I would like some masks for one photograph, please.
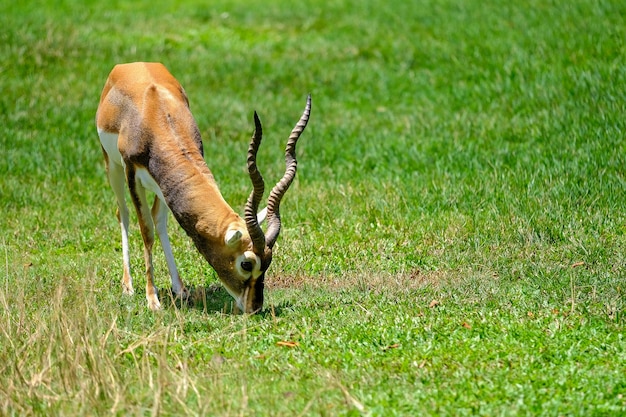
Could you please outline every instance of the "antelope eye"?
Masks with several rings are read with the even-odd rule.
[[[244,271],[251,272],[253,268],[253,265],[251,261],[245,261],[241,262],[241,267]]]

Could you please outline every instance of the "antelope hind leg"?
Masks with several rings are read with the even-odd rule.
[[[134,291],[131,274],[128,236],[129,226],[129,211],[125,199],[125,192],[126,180],[124,172],[124,168],[120,164],[110,161],[105,153],[106,168],[107,176],[109,183],[115,194],[117,202],[116,216],[120,225],[122,241],[123,265],[122,288],[124,294],[133,295]]]
[[[148,307],[152,310],[159,310],[161,307],[158,297],[158,291],[154,283],[154,272],[152,258],[152,250],[154,242],[154,225],[150,208],[147,201],[145,189],[140,180],[136,177],[136,173],[134,169],[127,166],[126,173],[129,186],[130,192],[137,214],[144,245],[144,254],[146,282],[146,296]]]

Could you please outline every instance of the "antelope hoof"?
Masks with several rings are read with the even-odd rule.
[[[155,297],[151,299],[149,297],[148,302],[148,306],[150,310],[155,311],[161,310],[161,305],[157,297],[155,295]]]
[[[126,283],[122,283],[123,294],[131,296],[134,295],[134,290],[132,286],[133,285],[127,285]]]
[[[176,298],[179,299],[184,302],[188,302],[190,300],[191,296],[191,294],[187,287],[183,287],[178,293],[174,293]]]

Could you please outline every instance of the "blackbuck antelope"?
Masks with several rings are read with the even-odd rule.
[[[239,308],[250,314],[261,309],[263,304],[264,276],[272,260],[272,250],[281,230],[280,203],[296,174],[296,142],[308,123],[312,100],[309,95],[303,114],[291,133],[286,146],[286,173],[269,193],[267,209],[256,215],[264,192],[264,181],[257,168],[256,157],[262,136],[261,122],[254,112],[255,129],[248,149],[247,166],[253,189],[247,201],[243,220],[225,201],[204,159],[202,141],[184,89],[161,63],[132,63],[114,66],[102,92],[96,116],[96,124],[104,156],[108,179],[117,199],[117,217],[122,231],[123,273],[122,287],[125,294],[133,294],[128,241],[129,213],[125,200],[125,183],[127,183],[137,214],[143,240],[146,272],[146,296],[149,308],[155,310],[161,308],[154,280],[152,253],[155,226],[166,258],[174,294],[186,298],[188,293],[178,273],[167,233],[168,208],[193,241],[198,250],[215,270],[229,293],[234,297]],[[146,190],[156,193],[152,207],[148,205]],[[267,221],[266,233],[259,225],[265,217]]]

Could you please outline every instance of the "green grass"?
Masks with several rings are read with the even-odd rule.
[[[538,415],[618,415],[626,413],[625,266],[626,232],[626,4],[621,1],[452,1],[448,0],[291,2],[283,1],[79,2],[6,2],[0,5],[0,212],[0,251],[5,265],[0,290],[0,414],[5,415]],[[106,182],[94,121],[100,91],[113,64],[139,60],[163,62],[185,87],[204,139],[206,158],[227,200],[240,211],[251,188],[245,173],[245,155],[255,109],[264,123],[265,140],[257,160],[269,184],[281,176],[284,143],[310,92],[314,98],[311,120],[298,146],[299,174],[283,203],[283,230],[267,277],[266,311],[256,316],[234,315],[231,298],[173,220],[170,229],[182,278],[195,289],[195,305],[150,312],[143,295],[121,296],[121,247],[113,194]],[[137,288],[143,288],[141,238],[134,223],[130,241]],[[168,288],[167,269],[160,249],[155,252],[159,288]]]

